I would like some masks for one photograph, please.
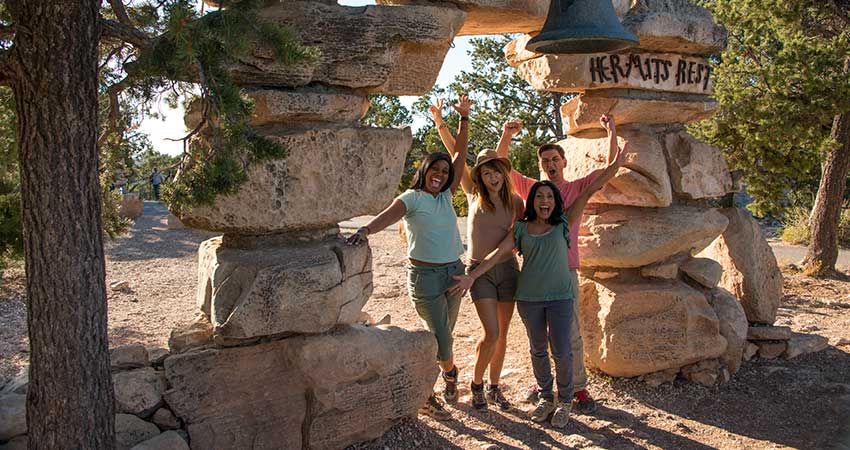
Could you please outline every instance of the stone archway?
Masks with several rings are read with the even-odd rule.
[[[349,443],[377,437],[397,418],[413,415],[430,393],[437,371],[432,361],[436,346],[430,335],[398,329],[353,326],[372,289],[370,248],[348,248],[337,236],[337,222],[378,211],[391,199],[411,143],[411,129],[378,129],[359,125],[368,105],[368,94],[423,95],[431,89],[455,34],[486,34],[533,31],[541,27],[549,1],[490,0],[410,1],[393,6],[344,7],[332,1],[274,2],[261,16],[294,29],[306,43],[322,50],[321,59],[311,67],[288,68],[265,57],[262,49],[233,67],[234,77],[257,103],[253,124],[259,133],[281,142],[289,151],[287,158],[250,167],[249,181],[234,194],[218,198],[213,206],[182,211],[180,218],[187,226],[225,233],[202,244],[199,251],[198,322],[189,330],[174,330],[171,356],[164,362],[170,387],[165,400],[185,423],[195,449],[286,448],[340,448]],[[614,112],[625,126],[622,138],[633,144],[629,162],[608,187],[596,195],[581,243],[586,264],[582,308],[589,361],[613,375],[638,375],[726,357],[732,333],[744,343],[740,327],[721,327],[720,310],[733,312],[727,322],[740,324],[743,312],[734,299],[713,308],[716,265],[689,257],[691,252],[705,247],[726,228],[726,216],[707,207],[699,200],[728,192],[733,186],[718,151],[700,144],[682,130],[680,123],[711,113],[709,69],[700,55],[722,46],[722,35],[705,10],[688,5],[686,1],[617,0],[617,9],[648,48],[624,58],[617,55],[545,56],[522,51],[523,38],[507,47],[506,57],[535,88],[584,92],[562,108],[570,135],[563,143],[570,153],[570,174],[592,169],[600,161],[593,126],[600,112]],[[642,333],[649,329],[651,339],[640,349],[615,339],[622,332]],[[642,364],[637,372],[620,372],[616,361],[643,362],[646,354],[664,366]],[[693,170],[706,156],[718,164],[710,174]],[[684,85],[673,73],[685,61]],[[634,234],[653,232],[657,240],[634,239]],[[709,285],[702,291],[682,275]],[[645,61],[654,73],[646,79]]]

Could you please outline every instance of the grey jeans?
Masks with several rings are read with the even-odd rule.
[[[554,399],[553,390],[553,380],[548,348],[551,347],[552,357],[555,363],[555,380],[557,384],[559,401],[569,403],[573,396],[573,353],[570,339],[573,317],[573,306],[574,300],[556,300],[552,301],[517,301],[517,309],[526,329],[529,341],[533,372],[542,398]]]

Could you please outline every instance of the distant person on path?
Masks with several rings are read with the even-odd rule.
[[[483,328],[483,335],[476,343],[476,356],[471,384],[472,406],[478,409],[486,409],[489,401],[504,410],[509,410],[512,406],[502,393],[499,383],[507,346],[507,336],[515,304],[515,295],[519,273],[518,263],[513,254],[507,254],[471,286],[470,294]],[[461,173],[461,186],[466,194],[469,205],[467,224],[469,251],[469,270],[473,269],[508,236],[516,220],[522,217],[523,207],[522,199],[513,192],[510,179],[511,165],[507,158],[498,157],[497,151],[487,149],[479,153],[471,173],[465,165]],[[430,110],[444,146],[454,155],[455,141],[442,118],[441,112],[442,104],[438,101]],[[485,393],[483,377],[489,365],[489,383]],[[518,126],[515,122],[504,126]]]
[[[438,348],[437,359],[445,383],[444,398],[450,402],[456,401],[458,370],[454,363],[452,348],[453,342],[452,334],[457,318],[463,292],[459,291],[447,292],[454,283],[452,276],[465,273],[465,267],[460,258],[464,251],[457,225],[457,218],[452,203],[452,198],[460,182],[468,145],[468,120],[470,105],[467,96],[462,96],[457,103],[451,106],[461,115],[459,130],[453,158],[445,153],[432,153],[423,158],[410,188],[395,199],[390,206],[348,238],[348,244],[357,245],[365,242],[368,235],[378,232],[403,219],[408,243],[409,264],[407,268],[409,295],[421,320],[427,329],[435,334]],[[419,412],[439,420],[448,420],[451,416],[433,393]]]
[[[158,168],[154,167],[149,177],[151,183],[153,187],[154,197],[156,201],[160,201],[160,186],[163,180],[163,176],[158,170]]]
[[[571,343],[573,355],[577,355],[573,360],[573,371],[574,390],[573,410],[583,414],[592,414],[598,407],[587,390],[587,373],[584,365],[583,348],[578,312],[579,298],[577,269],[579,268],[578,235],[582,212],[579,208],[575,220],[569,222],[570,228],[569,238],[572,244],[568,250],[569,267],[567,273],[573,288],[573,305]],[[566,164],[564,149],[557,144],[551,143],[540,146],[537,151],[539,167],[544,177],[555,185],[560,195],[565,210],[569,210],[578,197],[589,186],[596,181],[600,188],[617,173],[603,169],[598,169],[583,177],[572,181],[565,180],[563,174]],[[609,149],[607,160],[609,167],[614,164],[621,152],[618,147],[615,123],[613,116],[601,115],[600,124],[607,132],[609,143]],[[528,202],[530,192],[537,180],[525,176],[512,169],[511,181],[518,194]],[[505,127],[502,139],[509,142],[512,135],[519,131],[519,127]],[[539,386],[535,385],[530,390],[526,399],[533,403],[537,403]],[[507,157],[509,146],[500,144],[497,150],[500,157]],[[605,178],[600,179],[604,172]]]
[[[574,355],[571,346],[572,323],[577,299],[577,281],[565,274],[569,271],[568,251],[576,245],[570,237],[570,224],[578,222],[587,201],[617,170],[622,163],[622,151],[615,154],[614,161],[592,182],[588,184],[574,197],[571,207],[564,212],[557,186],[550,181],[538,181],[531,186],[522,219],[514,225],[512,232],[468,275],[454,276],[459,281],[449,292],[464,292],[516,248],[524,258],[516,289],[517,308],[527,332],[534,375],[539,388],[537,406],[530,412],[531,421],[542,422],[551,419],[552,427],[562,428],[568,423],[574,391],[573,359],[584,357],[581,353]],[[555,363],[555,382],[558,396],[555,402],[549,352],[549,346]]]

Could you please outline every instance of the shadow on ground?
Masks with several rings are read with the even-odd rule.
[[[201,242],[219,234],[186,228],[182,229],[169,229],[167,223],[168,211],[162,202],[144,201],[144,213],[138,218],[128,233],[112,241],[108,240],[105,243],[107,258],[118,261],[134,261],[158,258],[180,258],[197,255],[198,247]]]

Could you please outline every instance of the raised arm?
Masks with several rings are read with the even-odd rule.
[[[376,216],[364,226],[360,228],[353,234],[346,239],[347,243],[351,245],[359,245],[364,242],[369,235],[380,231],[402,219],[406,213],[406,206],[402,200],[396,198],[388,207]]]
[[[566,212],[568,223],[572,224],[581,219],[582,212],[590,198],[596,191],[600,189],[614,176],[625,160],[625,154],[629,146],[628,142],[622,149],[618,147],[615,133],[610,141],[611,148],[609,151],[609,163],[590,184],[581,190],[579,194]]]
[[[446,149],[450,153],[452,152],[455,146],[455,141],[442,117],[442,109],[445,101],[441,98],[437,98],[433,104],[429,106],[429,111],[432,115],[436,127],[442,143]]]
[[[451,193],[454,193],[461,182],[466,168],[466,157],[468,150],[469,119],[470,105],[468,96],[464,95],[459,98],[458,102],[451,105],[460,115],[459,128],[457,133],[457,137],[452,154],[453,168],[456,175],[449,189]]]
[[[503,131],[497,146],[496,150],[498,157],[508,157],[510,144],[513,137],[515,135],[520,131],[522,125],[522,121],[507,121],[503,126]]]
[[[470,289],[475,280],[488,271],[499,261],[509,254],[515,247],[515,241],[513,227],[507,235],[495,250],[493,250],[473,271],[466,275],[454,276],[452,277],[459,282],[448,289],[451,294],[456,294]]]

